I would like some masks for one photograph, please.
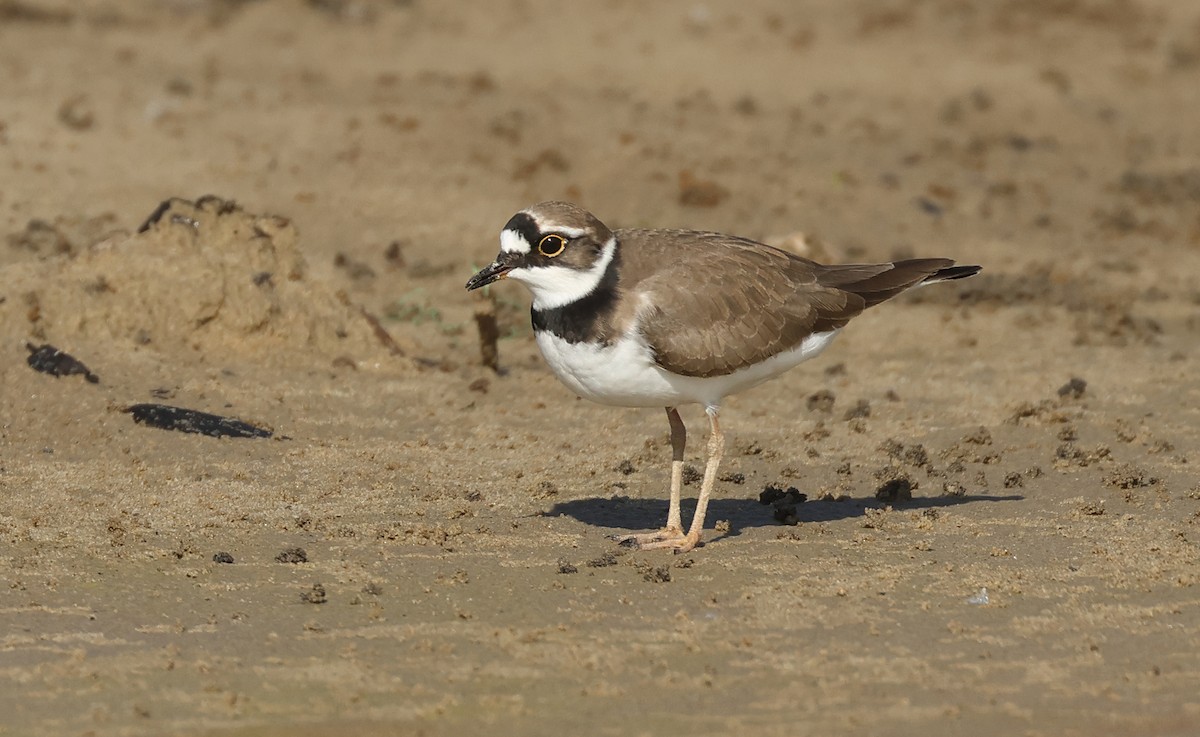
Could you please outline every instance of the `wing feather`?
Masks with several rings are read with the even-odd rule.
[[[820,284],[818,277],[820,265],[752,241],[714,234],[679,231],[657,232],[655,238],[671,237],[670,263],[647,269],[652,275],[626,287],[645,297],[638,325],[659,366],[679,375],[707,377],[729,374],[797,346],[809,335],[839,328],[865,308],[866,302],[855,294]],[[627,258],[635,255],[628,249],[623,253]]]

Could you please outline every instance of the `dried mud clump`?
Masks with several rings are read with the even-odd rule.
[[[886,453],[892,460],[912,466],[916,468],[932,469],[932,464],[928,452],[922,444],[915,444],[907,446],[893,438],[888,438],[878,448]]]
[[[993,446],[993,441],[990,431],[984,427],[980,427],[966,435],[958,441],[941,452],[942,458],[948,462],[947,470],[951,472],[962,472],[966,468],[962,465],[967,462],[991,465],[999,463],[1003,458],[1000,453],[989,450]]]
[[[410,544],[425,546],[437,546],[446,551],[451,552],[455,550],[457,539],[467,533],[459,524],[444,525],[440,524],[413,524],[396,521],[379,527],[375,529],[374,536],[376,540],[401,541]]]
[[[951,497],[964,497],[967,492],[966,487],[962,484],[956,481],[947,481],[943,483],[943,491],[941,495]]]
[[[558,488],[554,483],[546,480],[541,480],[536,486],[532,493],[533,498],[544,499],[553,497],[558,495]]]
[[[1065,442],[1058,446],[1055,452],[1054,461],[1056,468],[1087,467],[1108,459],[1111,455],[1111,450],[1106,445],[1099,445],[1090,451],[1079,448],[1074,442]]]
[[[1085,396],[1088,384],[1086,380],[1078,377],[1072,377],[1056,390],[1056,398],[1023,403],[1016,407],[1006,422],[1015,425],[1038,424],[1064,424],[1070,422],[1078,413],[1076,401],[1081,399]],[[1073,438],[1059,438],[1065,440],[1073,440]]]
[[[0,330],[42,339],[125,343],[136,349],[191,349],[224,354],[249,352],[256,359],[317,354],[329,357],[345,355],[382,359],[386,353],[363,315],[322,283],[311,281],[297,245],[298,233],[290,221],[279,216],[250,214],[233,202],[210,196],[194,201],[173,198],[162,203],[133,235],[115,236],[84,246],[66,242],[66,234],[39,232],[39,253],[49,257],[19,261],[0,267],[0,280],[27,299],[0,302]]]
[[[293,547],[281,551],[275,558],[276,562],[293,564],[306,563],[308,559],[306,552],[302,547]]]
[[[806,406],[809,412],[814,412],[831,413],[835,404],[836,396],[831,390],[823,389],[815,392],[808,396],[806,400]]]
[[[1087,382],[1083,379],[1076,377],[1072,377],[1068,382],[1058,389],[1057,393],[1059,397],[1075,399],[1082,398],[1086,390]]]
[[[818,420],[812,428],[803,433],[803,438],[807,441],[815,443],[828,438],[832,433],[825,424],[823,420]]]
[[[799,503],[806,500],[806,496],[794,487],[789,487],[785,490],[779,487],[773,486],[765,486],[759,497],[760,504],[767,505],[772,505],[782,501],[789,501],[792,503]]]
[[[981,426],[976,430],[963,437],[962,442],[977,445],[992,445],[993,440],[989,430],[985,427]]]
[[[557,563],[557,573],[562,574],[573,574],[578,572],[578,567],[564,559],[560,559]]]
[[[1125,490],[1156,485],[1160,481],[1144,469],[1127,464],[1123,464],[1109,471],[1104,477],[1104,484]]]
[[[807,496],[794,487],[789,487],[785,490],[775,486],[765,486],[759,497],[759,502],[764,505],[772,506],[772,514],[774,519],[782,524],[789,525],[795,525],[799,523],[798,506],[807,500]]]
[[[594,559],[590,560],[586,563],[587,566],[593,568],[599,568],[617,565],[618,559],[615,553],[609,551]]]
[[[84,364],[74,357],[48,344],[37,346],[27,343],[26,346],[30,353],[27,359],[28,365],[35,370],[44,373],[57,377],[76,375],[82,375],[89,383],[99,383],[100,379]]]
[[[655,567],[646,565],[642,571],[644,581],[655,583],[669,583],[672,579],[670,570],[670,566],[659,566]]]
[[[1007,420],[1007,424],[1017,425],[1036,424],[1047,424],[1064,423],[1069,421],[1070,415],[1062,409],[1060,401],[1048,400],[1041,400],[1037,402],[1024,402],[1017,406]]]
[[[866,418],[870,416],[871,410],[869,401],[864,399],[859,399],[855,404],[844,413],[843,419],[847,421]]]
[[[314,583],[310,590],[301,593],[300,598],[302,602],[312,604],[323,604],[328,601],[326,589],[321,583]]]
[[[878,501],[888,504],[898,504],[912,501],[912,493],[918,484],[904,475],[887,480],[876,489],[875,497]]]

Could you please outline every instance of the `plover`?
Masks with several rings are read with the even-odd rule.
[[[500,255],[466,282],[470,291],[507,277],[522,282],[532,292],[532,322],[538,347],[558,379],[580,396],[599,403],[627,407],[664,407],[670,424],[672,451],[670,502],[666,527],[654,532],[627,536],[621,541],[643,548],[666,548],[685,553],[700,543],[706,512],[725,445],[718,417],[722,398],[764,382],[821,353],[853,316],[912,287],[973,276],[980,266],[958,266],[946,258],[911,259],[879,264],[823,265],[752,240],[718,233],[668,229],[610,229],[590,212],[566,202],[543,202],[515,214],[500,232]],[[710,423],[706,466],[694,515],[686,534],[681,521],[680,504],[686,429],[676,407],[691,403],[703,405]]]

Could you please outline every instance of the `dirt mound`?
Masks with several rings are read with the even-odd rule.
[[[383,360],[404,350],[398,346],[384,347],[376,324],[330,288],[307,277],[305,262],[297,247],[298,230],[285,217],[250,214],[233,202],[208,195],[194,202],[176,198],[163,202],[133,235],[117,232],[93,244],[36,248],[38,259],[21,259],[3,268],[5,288],[0,308],[7,337],[74,344],[107,342],[126,343],[135,348],[233,352],[257,359],[302,353],[324,360],[347,357],[356,362]],[[39,239],[46,242],[53,225],[38,224]],[[11,246],[29,240],[9,238]]]

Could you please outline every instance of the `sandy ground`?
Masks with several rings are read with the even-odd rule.
[[[1188,735],[1200,733],[1200,137],[1200,5],[1146,0],[607,2],[265,2],[0,0],[0,696],[0,735],[686,734],[787,735]],[[557,384],[535,351],[520,285],[498,285],[501,374],[482,367],[474,315],[483,305],[462,283],[496,253],[498,228],[520,207],[549,197],[576,200],[612,224],[710,228],[762,239],[799,235],[836,261],[930,254],[985,265],[983,276],[901,299],[857,319],[822,358],[726,403],[722,422],[731,440],[704,547],[683,556],[617,549],[608,536],[661,525],[666,509],[669,446],[663,413],[590,406]],[[136,425],[127,408],[150,401],[224,414],[274,431],[272,439],[218,439]],[[31,371],[26,344],[52,344],[84,362],[100,381]],[[781,522],[758,498],[765,487],[795,488],[809,497]],[[912,501],[880,502],[875,492],[896,477],[915,485]],[[702,463],[703,414],[689,407],[690,463]],[[161,201],[181,198],[138,232]]]

